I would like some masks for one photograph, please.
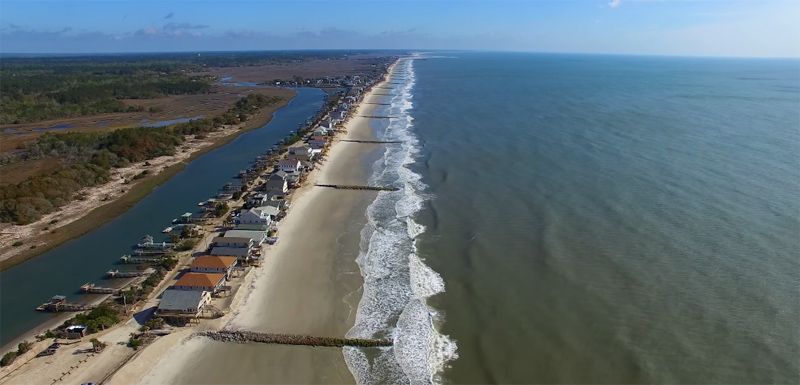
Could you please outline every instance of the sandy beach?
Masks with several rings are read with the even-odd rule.
[[[342,337],[354,325],[356,309],[361,296],[362,277],[355,261],[359,251],[360,231],[366,223],[365,209],[378,194],[373,191],[338,190],[314,187],[314,183],[366,184],[369,166],[384,151],[380,145],[341,142],[341,139],[374,139],[369,119],[356,116],[369,114],[375,105],[361,104],[346,126],[347,134],[339,134],[322,165],[310,173],[307,182],[290,197],[291,207],[287,216],[278,226],[280,242],[266,249],[261,268],[253,272],[232,301],[229,315],[210,324],[201,324],[200,328],[218,328]],[[229,344],[191,336],[189,332],[184,331],[158,340],[145,349],[109,379],[108,384],[191,384],[308,383],[355,383],[346,365],[341,349],[257,344]],[[384,97],[370,94],[364,97],[364,102],[375,102]]]

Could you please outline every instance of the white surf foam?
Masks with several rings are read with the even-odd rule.
[[[343,349],[347,364],[359,384],[387,383],[428,383],[437,382],[436,376],[450,360],[457,358],[455,342],[439,333],[436,326],[443,322],[442,315],[427,305],[426,299],[444,291],[444,282],[440,276],[423,262],[416,254],[416,238],[425,233],[425,227],[415,222],[413,218],[424,206],[425,200],[433,198],[423,192],[427,186],[421,182],[421,176],[410,169],[419,152],[419,143],[412,131],[414,118],[409,113],[413,108],[413,90],[415,83],[413,60],[405,60],[400,66],[406,81],[392,92],[388,114],[397,118],[390,119],[388,126],[382,134],[382,140],[400,141],[402,143],[389,145],[382,158],[375,162],[369,184],[401,187],[397,192],[381,192],[367,210],[368,223],[361,233],[361,251],[357,259],[364,279],[363,296],[358,306],[355,325],[346,335],[351,338],[393,338],[394,347],[384,349],[372,356],[357,348]]]

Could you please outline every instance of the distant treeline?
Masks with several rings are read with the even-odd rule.
[[[260,108],[280,102],[280,97],[269,97],[258,94],[250,94],[238,101],[235,106],[220,116],[195,120],[167,127],[140,127],[120,129],[105,133],[46,133],[28,146],[23,157],[27,159],[35,159],[49,157],[61,157],[67,165],[49,175],[35,175],[20,183],[0,186],[0,222],[30,223],[77,198],[76,194],[80,189],[103,184],[109,181],[110,169],[166,155],[174,155],[176,147],[182,143],[185,135],[214,131],[226,124],[236,124],[246,120]]]
[[[210,67],[248,66],[330,59],[343,59],[353,55],[375,52],[365,51],[274,51],[266,52],[194,53],[115,55],[49,57],[17,57],[4,55],[0,61],[0,124],[18,124],[58,118],[82,116],[114,112],[143,112],[143,107],[126,105],[121,99],[145,99],[178,94],[197,94],[211,92],[211,77],[203,73]]]
[[[179,94],[197,94],[211,92],[210,79],[206,77],[192,77],[182,73],[176,74],[139,69],[133,73],[119,73],[119,68],[112,67],[102,71],[92,72],[88,67],[85,72],[67,71],[60,72],[55,69],[30,69],[25,67],[9,66],[3,65],[0,75],[0,124],[16,124],[57,118],[81,116],[113,112],[134,112],[143,111],[143,107],[126,105],[121,99],[146,99]]]

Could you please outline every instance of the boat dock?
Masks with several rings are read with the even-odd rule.
[[[59,312],[76,311],[83,311],[95,309],[99,306],[97,305],[77,304],[67,303],[65,296],[57,295],[52,297],[50,301],[45,303],[41,305],[36,308],[37,311]]]
[[[105,287],[96,286],[95,284],[90,282],[85,284],[81,286],[81,290],[86,293],[97,294],[117,294],[120,290],[120,289]]]
[[[141,271],[120,271],[116,269],[112,269],[105,274],[110,278],[130,278],[142,276],[150,274],[151,270],[149,269]]]
[[[128,264],[152,263],[156,263],[161,261],[164,258],[160,256],[155,256],[147,257],[139,256],[135,257],[130,255],[123,255],[120,259],[123,263]]]

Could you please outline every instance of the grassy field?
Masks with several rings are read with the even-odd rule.
[[[220,138],[213,144],[193,154],[187,161],[171,166],[157,174],[143,178],[118,199],[96,208],[80,219],[58,228],[53,232],[44,232],[37,237],[37,244],[42,242],[46,244],[33,249],[27,249],[19,254],[0,262],[0,271],[4,270],[44,253],[71,239],[79,237],[119,216],[131,208],[142,199],[151,193],[154,188],[162,184],[184,169],[187,163],[203,155],[216,148],[226,145],[243,133],[261,127],[270,121],[275,111],[287,105],[291,98],[287,98],[281,103],[263,108],[258,115],[248,122],[245,127],[233,134]]]

